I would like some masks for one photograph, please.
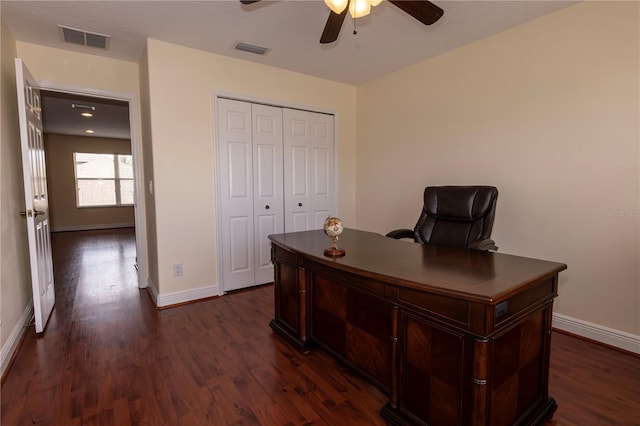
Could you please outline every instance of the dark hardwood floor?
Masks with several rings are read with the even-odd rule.
[[[304,356],[273,335],[268,325],[273,313],[273,286],[265,286],[234,293],[223,297],[164,310],[156,310],[145,290],[138,290],[134,266],[135,242],[132,230],[118,230],[53,234],[56,305],[44,336],[36,336],[31,326],[2,385],[1,402],[1,425],[186,425],[384,425],[378,413],[387,400],[382,393],[318,349]],[[550,391],[560,405],[551,423],[557,425],[640,425],[640,358],[555,332],[552,341]]]

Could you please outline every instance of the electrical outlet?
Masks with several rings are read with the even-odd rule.
[[[177,263],[173,265],[173,276],[176,277],[183,276],[183,266],[181,263]]]

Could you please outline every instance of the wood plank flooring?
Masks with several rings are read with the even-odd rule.
[[[303,356],[274,335],[267,325],[273,314],[273,287],[264,286],[205,301],[164,310],[156,310],[145,290],[139,290],[136,284],[134,235],[131,230],[53,233],[54,267],[57,300],[53,315],[43,336],[36,336],[31,326],[2,385],[1,396],[1,425],[189,425],[384,425],[378,413],[387,400],[379,390],[361,379],[320,350]],[[551,423],[555,425],[640,425],[640,358],[555,332],[552,341],[550,391],[560,405]]]

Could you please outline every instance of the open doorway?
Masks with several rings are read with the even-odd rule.
[[[78,233],[84,233],[94,244],[91,254],[98,255],[95,246],[108,248],[111,242],[119,240],[118,247],[113,247],[115,252],[125,256],[124,262],[130,263],[129,267],[136,270],[134,282],[137,287],[146,287],[146,275],[144,269],[143,238],[138,188],[142,187],[139,181],[142,174],[139,169],[140,161],[136,155],[138,151],[132,124],[131,100],[97,96],[60,90],[41,89],[44,141],[47,169],[47,180],[49,192],[49,210],[53,240],[67,240],[59,236],[64,233],[75,232],[74,241],[82,240]],[[80,256],[91,262],[97,261],[91,256]],[[102,252],[105,257],[110,257],[108,250]],[[80,248],[88,246],[80,244]]]

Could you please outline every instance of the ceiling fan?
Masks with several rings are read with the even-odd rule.
[[[349,11],[354,18],[362,17],[368,14],[371,6],[376,6],[383,0],[324,0],[331,10],[320,39],[320,43],[325,44],[335,42],[338,37],[345,18]],[[427,0],[387,0],[391,3],[419,21],[425,25],[431,25],[441,18],[444,12],[443,9]],[[243,4],[253,4],[261,0],[239,0]]]

